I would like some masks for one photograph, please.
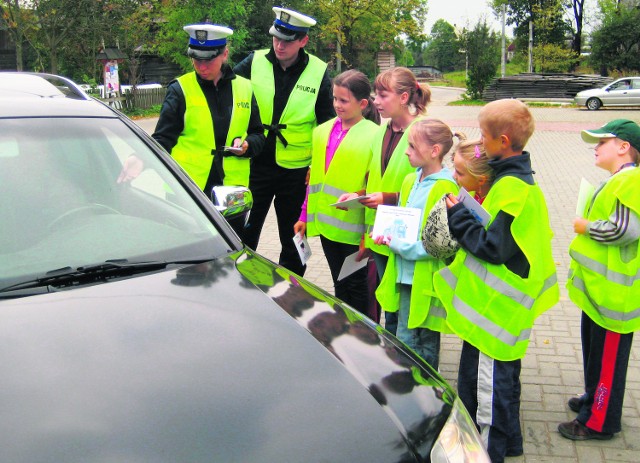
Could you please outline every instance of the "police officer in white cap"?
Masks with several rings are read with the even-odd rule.
[[[262,151],[265,138],[256,100],[250,82],[246,79],[236,75],[226,62],[228,55],[227,38],[234,32],[227,27],[205,23],[185,26],[184,30],[190,35],[187,54],[192,60],[194,70],[180,77],[169,85],[153,137],[171,154],[202,190],[209,194],[214,185],[233,185],[248,186],[249,179],[250,159]]]
[[[257,50],[233,68],[236,73],[250,79],[258,102],[263,123],[268,134],[263,151],[253,162],[251,168],[250,186],[254,199],[254,203],[248,224],[242,237],[248,246],[255,249],[267,214],[273,200],[277,217],[281,246],[279,264],[300,275],[305,271],[293,242],[293,227],[298,219],[306,191],[306,180],[311,158],[311,136],[315,126],[335,117],[332,101],[332,89],[326,63],[303,50],[309,39],[307,32],[316,22],[313,18],[289,9],[274,7],[275,20],[269,32],[273,37],[270,50]]]

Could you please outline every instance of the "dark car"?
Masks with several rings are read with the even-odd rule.
[[[123,115],[84,94],[74,83],[60,77],[24,73],[0,73],[0,398],[3,426],[0,435],[0,462],[130,462],[480,462],[489,461],[475,427],[454,391],[433,369],[386,331],[321,289],[244,247],[214,204],[152,139]],[[230,219],[244,215],[250,193],[240,187],[212,193]],[[132,163],[139,167],[135,175],[122,175]]]

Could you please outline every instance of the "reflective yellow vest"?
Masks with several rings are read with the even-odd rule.
[[[315,107],[322,79],[328,65],[315,56],[308,54],[309,61],[292,90],[278,124],[286,127],[278,130],[287,143],[286,147],[280,137],[276,137],[276,163],[285,168],[297,168],[309,166],[311,159],[311,146],[312,132],[317,124],[315,112]],[[251,67],[251,81],[259,108],[263,124],[267,127],[272,124],[275,87],[273,65],[266,57],[268,50],[259,50],[254,52],[254,56]]]
[[[493,185],[482,205],[495,218],[500,210],[514,216],[511,233],[530,264],[529,276],[522,278],[509,270],[505,265],[494,265],[480,260],[460,249],[452,263],[434,275],[434,284],[436,291],[447,311],[447,323],[457,335],[494,359],[509,361],[524,357],[535,318],[555,304],[559,298],[556,270],[551,251],[551,232],[546,205],[541,189],[536,185],[529,185],[514,177],[503,177]]]
[[[624,246],[605,245],[593,240],[586,235],[577,235],[570,245],[569,252],[572,259],[567,286],[571,300],[587,314],[597,324],[608,330],[619,333],[629,333],[640,329],[640,241],[637,240]],[[640,169],[634,168],[622,171],[610,178],[594,199],[586,217],[590,221],[608,219],[618,200],[640,216],[640,196],[637,189],[640,184]]]
[[[186,108],[184,119],[184,128],[171,152],[173,157],[201,189],[204,189],[212,167],[215,149],[223,147],[216,147],[214,130],[211,112],[201,88],[197,81],[195,71],[181,76],[177,79],[182,89],[185,98]],[[231,114],[231,119],[226,143],[229,147],[237,137],[246,138],[251,112],[252,89],[249,81],[239,76],[232,80],[233,107]],[[250,166],[250,159],[245,157],[225,156],[222,163],[224,172],[223,185],[248,186]]]
[[[413,281],[411,287],[411,293],[408,328],[428,328],[432,330],[447,333],[451,332],[446,323],[446,312],[433,287],[433,275],[439,270],[445,267],[444,260],[430,258],[430,259],[415,261]],[[394,252],[389,252],[389,259],[382,279],[376,291],[376,296],[383,310],[389,312],[398,312],[400,303],[400,294],[399,285],[396,281],[397,277],[396,258]],[[429,212],[437,201],[446,193],[458,193],[458,187],[455,182],[443,179],[436,181],[429,193],[422,216],[422,222],[419,236],[421,236]],[[416,178],[416,173],[407,175],[400,192],[400,205],[405,205]]]
[[[336,242],[358,245],[365,230],[364,221],[364,208],[357,209],[341,210],[329,204],[335,203],[342,194],[360,190],[365,187],[365,181],[369,166],[371,151],[367,148],[372,135],[379,126],[365,118],[350,128],[336,150],[328,169],[325,174],[326,149],[336,118],[322,124],[315,129],[313,135],[313,150],[307,207],[307,236],[321,235]]]
[[[409,174],[416,170],[411,166],[405,153],[408,146],[408,137],[409,127],[421,118],[416,118],[406,129],[392,154],[383,176],[381,166],[382,146],[387,126],[383,125],[374,136],[371,146],[372,153],[371,158],[370,169],[366,189],[366,193],[384,192],[399,192],[405,178]],[[375,220],[376,209],[366,208],[365,213],[365,223],[367,227],[367,231],[365,234],[365,246],[371,249],[378,254],[389,255],[389,250],[388,246],[382,245],[376,245],[369,235],[373,227]]]

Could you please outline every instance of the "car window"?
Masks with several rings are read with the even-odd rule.
[[[630,81],[628,80],[623,80],[625,81],[620,81],[613,84],[612,85],[610,89],[613,90],[626,90],[630,89]]]
[[[150,147],[120,120],[95,118],[24,118],[0,120],[0,219],[2,226],[0,235],[0,284],[17,281],[57,269],[95,264],[111,259],[125,259],[130,262],[156,260],[169,261],[195,259],[208,255],[212,258],[228,251],[228,246],[215,225]],[[123,181],[121,174],[132,159],[139,168],[137,174]]]
[[[638,79],[636,79],[631,81],[632,83],[632,89],[636,90],[639,89],[640,89],[640,80]]]

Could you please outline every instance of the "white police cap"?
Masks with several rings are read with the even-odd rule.
[[[279,7],[273,7],[276,18],[269,31],[270,34],[282,40],[293,41],[306,35],[310,27],[316,24],[316,20],[310,17],[293,10]]]
[[[227,43],[227,37],[233,34],[233,30],[228,27],[205,23],[201,24],[196,24],[188,25],[183,28],[190,36],[187,53],[189,57],[197,59],[206,60],[213,59],[223,52]]]

